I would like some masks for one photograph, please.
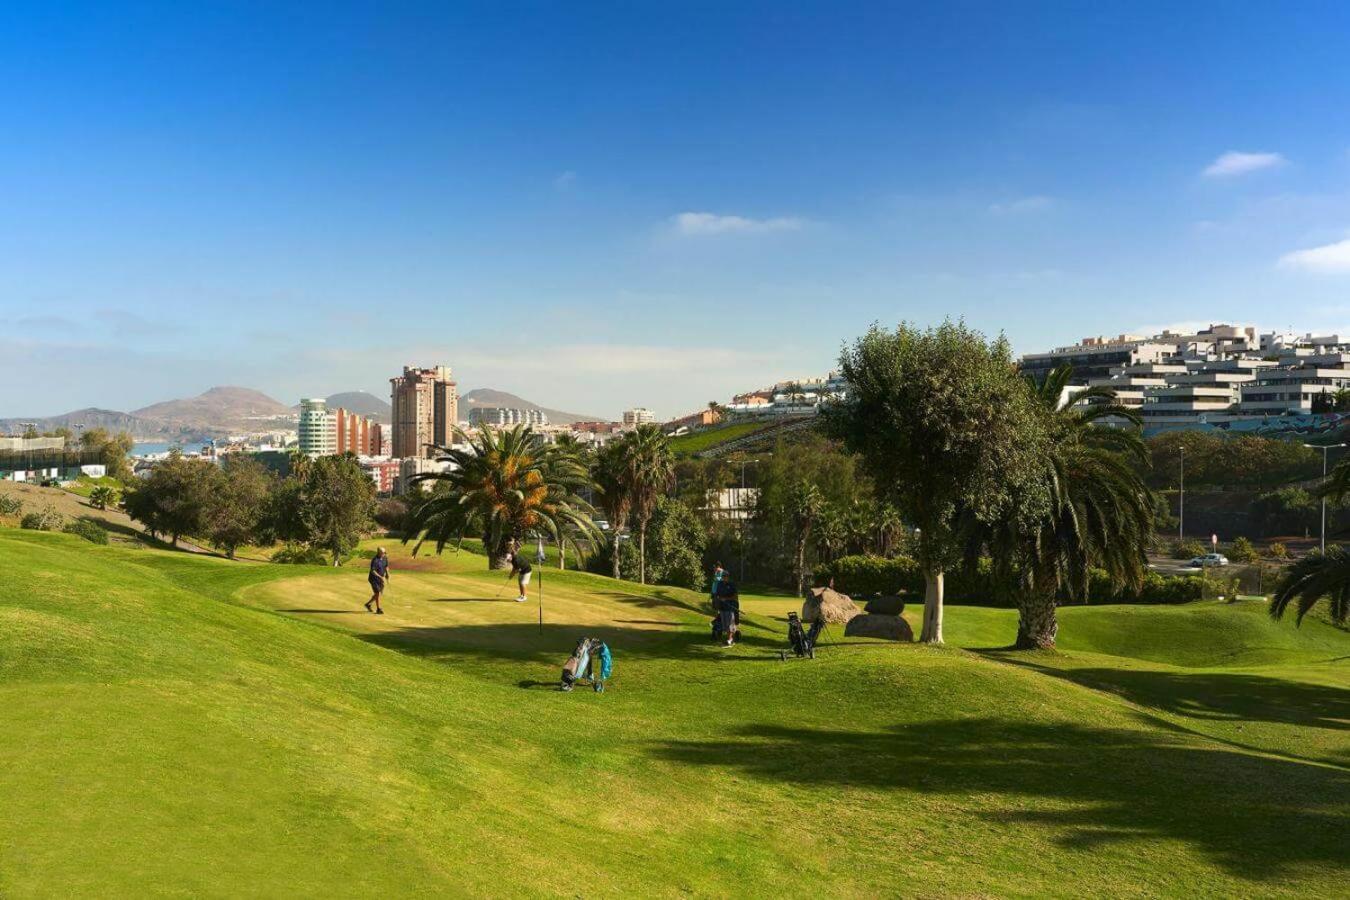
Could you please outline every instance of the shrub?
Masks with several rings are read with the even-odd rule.
[[[7,516],[20,516],[24,507],[24,503],[21,499],[7,495],[0,495],[0,515]]]
[[[1289,554],[1287,546],[1281,542],[1274,542],[1269,546],[1268,550],[1271,556],[1278,560],[1285,560],[1289,558]]]
[[[31,512],[22,517],[20,525],[25,529],[45,531],[59,531],[64,523],[64,516],[56,510],[53,505],[48,504],[41,509]]]
[[[1186,560],[1206,554],[1208,550],[1203,543],[1195,539],[1186,539],[1173,542],[1172,555],[1174,559]]]
[[[321,549],[306,544],[288,543],[270,557],[272,562],[284,564],[307,565],[326,565],[329,561],[328,555]]]
[[[78,519],[66,524],[62,530],[66,533],[78,536],[95,544],[105,545],[109,543],[108,531],[96,522],[88,519]]]
[[[873,594],[924,596],[927,584],[917,562],[907,557],[885,558],[867,555],[851,555],[817,567],[814,580],[817,585],[827,585],[833,578],[836,589],[851,596],[865,596]],[[995,580],[989,560],[981,558],[974,569],[963,568],[944,573],[944,601],[948,603],[1009,606],[1012,602]]]
[[[1245,563],[1252,563],[1260,560],[1260,555],[1249,539],[1244,536],[1239,536],[1232,541],[1227,554],[1233,561]]]
[[[1167,576],[1154,572],[1147,573],[1139,591],[1126,590],[1113,583],[1105,571],[1093,568],[1089,574],[1089,601],[1136,604],[1178,604],[1200,599],[1202,595],[1203,585],[1199,578],[1188,576]]]

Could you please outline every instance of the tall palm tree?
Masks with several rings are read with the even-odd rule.
[[[1139,416],[1116,402],[1113,390],[1094,386],[1075,393],[1065,392],[1072,371],[1065,365],[1050,373],[1042,383],[1028,383],[1044,412],[1051,439],[1039,486],[1049,497],[1045,513],[1031,522],[1008,521],[999,526],[989,543],[1001,576],[1011,585],[1019,610],[1017,649],[1053,648],[1057,634],[1056,600],[1063,595],[1086,598],[1091,567],[1103,568],[1114,582],[1138,588],[1147,572],[1146,551],[1153,523],[1153,497],[1139,474],[1148,461],[1147,450],[1138,432]],[[1108,418],[1126,421],[1128,427],[1113,427],[1096,424]]]
[[[792,522],[795,540],[795,561],[798,596],[803,596],[806,591],[806,571],[805,554],[813,526],[824,510],[825,500],[818,487],[809,481],[803,478],[794,482],[789,489],[788,498],[788,512]]]
[[[647,527],[658,500],[670,488],[674,475],[674,458],[667,437],[658,425],[651,424],[640,425],[621,439],[624,463],[623,479],[630,498],[632,515],[637,524],[639,535],[639,581],[645,585],[645,540]]]
[[[416,481],[432,485],[432,493],[413,505],[404,543],[416,536],[418,550],[426,540],[434,541],[438,554],[448,542],[467,532],[480,534],[492,568],[501,570],[510,566],[510,554],[530,532],[540,532],[560,542],[571,532],[598,537],[591,507],[577,493],[590,483],[586,469],[575,457],[548,444],[528,426],[521,426],[499,432],[483,428],[472,435],[456,428],[457,445],[437,447],[438,460],[448,464],[445,471],[417,476]]]
[[[1302,558],[1289,568],[1276,590],[1269,609],[1270,615],[1277,620],[1281,619],[1291,603],[1295,604],[1297,612],[1296,622],[1301,625],[1301,621],[1319,600],[1326,599],[1332,619],[1339,625],[1344,625],[1350,617],[1350,550],[1343,546],[1331,546],[1325,553],[1314,552]]]
[[[620,559],[621,535],[628,522],[632,504],[626,474],[626,449],[622,440],[614,440],[604,445],[596,454],[591,472],[592,478],[597,494],[597,501],[608,522],[611,538],[612,574],[615,579],[621,578]]]

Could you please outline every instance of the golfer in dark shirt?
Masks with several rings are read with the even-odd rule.
[[[527,589],[531,577],[532,567],[526,558],[517,550],[512,557],[512,571],[517,575],[519,592],[516,602],[525,602]]]
[[[390,576],[387,552],[382,547],[377,549],[376,555],[372,559],[370,566],[368,579],[373,592],[371,598],[364,604],[367,611],[372,611],[372,603],[374,607],[373,612],[377,614],[383,614],[381,603],[382,596]]]

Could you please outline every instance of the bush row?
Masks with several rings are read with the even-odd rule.
[[[825,585],[833,579],[836,590],[853,596],[880,594],[907,595],[921,599],[925,590],[924,577],[916,561],[907,557],[886,558],[859,555],[843,557],[817,568],[815,575],[816,584]],[[1199,578],[1148,573],[1139,591],[1125,590],[1112,583],[1106,572],[1094,569],[1091,573],[1088,595],[1091,601],[1121,603],[1170,604],[1200,599],[1204,588]],[[973,570],[967,568],[946,573],[944,587],[945,600],[950,603],[1001,606],[1012,606],[1011,600],[998,584],[988,560],[983,558]]]

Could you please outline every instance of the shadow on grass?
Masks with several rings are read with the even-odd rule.
[[[434,659],[443,658],[449,661],[469,657],[525,662],[562,662],[581,637],[597,637],[605,641],[617,656],[634,659],[749,661],[777,658],[777,652],[786,642],[746,634],[737,647],[760,651],[751,656],[713,644],[707,633],[669,623],[670,627],[662,630],[614,626],[546,623],[541,628],[536,623],[406,627],[384,632],[358,635],[361,639],[384,647]]]
[[[1195,719],[1211,721],[1257,721],[1334,730],[1350,730],[1350,689],[1243,673],[1203,672],[1194,673],[1115,668],[1062,668],[1041,665],[1013,654],[992,653],[987,656],[1087,687],[1111,693],[1136,704]]]
[[[879,732],[760,725],[747,728],[722,741],[666,741],[650,748],[653,756],[686,765],[725,769],[764,781],[946,795],[980,815],[1021,828],[1049,830],[1065,847],[1082,849],[1143,839],[1169,839],[1191,845],[1232,874],[1254,881],[1272,881],[1298,863],[1350,868],[1344,837],[1350,827],[1350,774],[1336,769],[1203,746],[1183,738],[1137,731],[983,718],[919,722]],[[1028,801],[1047,801],[1043,809],[1033,809]]]

